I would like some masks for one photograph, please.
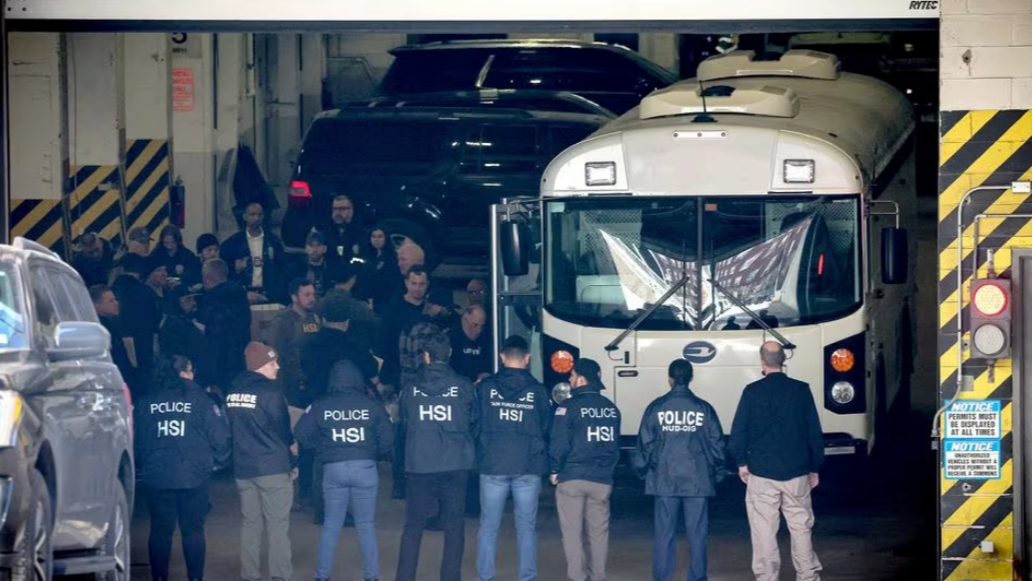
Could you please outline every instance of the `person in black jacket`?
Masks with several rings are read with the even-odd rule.
[[[456,374],[447,364],[451,350],[447,335],[439,330],[428,335],[422,344],[424,366],[415,385],[406,385],[401,392],[399,415],[400,429],[405,446],[405,469],[407,473],[406,520],[400,546],[396,581],[415,581],[421,540],[429,518],[438,507],[440,524],[444,532],[444,547],[440,573],[440,581],[460,581],[464,545],[464,510],[467,475],[473,466],[475,453],[472,428],[477,422],[474,388],[468,380]]]
[[[159,352],[164,356],[177,355],[185,357],[193,362],[202,362],[206,357],[204,327],[195,320],[197,308],[197,298],[200,294],[200,290],[191,290],[186,284],[181,284],[168,291],[166,298],[166,311],[160,324],[158,338]],[[203,386],[214,384],[205,374],[208,370],[199,365],[195,367],[196,383]]]
[[[261,343],[250,342],[245,353],[247,370],[236,377],[226,398],[227,415],[232,429],[234,470],[243,514],[241,537],[241,580],[253,581],[261,580],[260,555],[264,527],[268,534],[268,568],[270,577],[275,581],[292,581],[291,548],[289,534],[290,513],[293,500],[293,485],[291,473],[294,466],[297,449],[292,435],[286,401],[276,380],[278,371],[277,355],[273,349]]]
[[[149,541],[149,555],[152,577],[156,581],[168,581],[173,535],[179,522],[188,581],[203,581],[206,546],[204,527],[210,507],[208,485],[214,466],[229,456],[230,437],[228,427],[221,411],[193,381],[193,366],[189,360],[179,355],[161,359],[156,368],[154,390],[134,402],[134,441],[137,476],[147,495],[151,525]]]
[[[775,581],[779,578],[780,560],[776,535],[780,524],[779,510],[785,516],[792,539],[792,557],[799,581],[817,580],[822,567],[813,549],[811,535],[814,519],[810,491],[819,484],[819,470],[824,458],[824,441],[814,397],[808,384],[790,378],[782,371],[786,356],[783,348],[778,342],[767,342],[760,349],[763,378],[746,386],[733,419],[730,447],[739,467],[739,478],[747,485],[746,504],[753,545],[753,571],[758,581]]]
[[[233,281],[248,291],[248,301],[253,304],[274,302],[284,303],[290,298],[286,296],[286,281],[283,277],[288,261],[280,237],[263,229],[264,210],[261,204],[254,202],[246,206],[244,216],[245,228],[226,239],[220,247],[220,257],[227,262],[233,273]]]
[[[220,259],[213,259],[204,264],[202,275],[205,292],[199,304],[197,319],[205,328],[205,356],[202,361],[203,378],[225,391],[230,384],[245,368],[244,353],[250,339],[251,329],[251,312],[244,289],[228,280],[229,272],[227,264]]]
[[[73,267],[82,277],[87,288],[97,285],[108,285],[109,277],[114,261],[114,253],[109,243],[94,232],[87,232],[79,238],[80,251],[73,258],[72,263]]]
[[[90,287],[89,292],[96,312],[101,323],[108,331],[111,336],[111,356],[125,383],[129,388],[131,393],[140,393],[142,388],[136,385],[135,369],[130,361],[119,322],[120,304],[112,289],[105,285],[98,284]]]
[[[671,391],[653,401],[647,408],[641,420],[636,451],[633,461],[635,469],[646,479],[646,494],[654,496],[654,542],[652,563],[653,581],[670,581],[674,572],[675,558],[675,536],[679,512],[684,514],[690,553],[689,581],[707,581],[708,498],[715,495],[716,484],[723,479],[724,455],[723,433],[718,416],[711,405],[694,394],[689,387],[693,374],[691,362],[678,358],[668,366],[668,379]]]
[[[165,267],[169,277],[186,286],[191,286],[201,282],[201,264],[198,258],[194,253],[184,246],[182,234],[178,227],[172,224],[167,224],[161,231],[159,237],[160,246],[153,253],[157,260]]]
[[[546,471],[547,432],[551,413],[549,396],[544,387],[527,370],[530,360],[529,346],[521,336],[511,336],[504,343],[501,355],[503,366],[498,373],[485,379],[477,389],[478,423],[476,427],[478,470],[480,474],[481,507],[477,565],[479,579],[494,579],[498,532],[507,498],[512,492],[519,556],[519,580],[537,579],[537,550],[536,517],[543,475]]]
[[[379,579],[379,556],[375,525],[375,517],[378,482],[377,459],[389,459],[392,452],[394,433],[390,418],[382,405],[368,394],[363,373],[350,360],[336,362],[331,370],[327,393],[313,403],[296,425],[295,435],[302,448],[318,448],[323,467],[322,485],[326,503],[326,512],[321,535],[315,579],[321,581],[329,581],[338,537],[350,505],[355,521],[363,563],[363,578],[368,581]]]
[[[556,501],[570,581],[602,580],[606,578],[610,506],[614,470],[619,459],[621,414],[612,401],[602,395],[601,369],[593,359],[581,358],[576,361],[570,376],[571,397],[557,407],[554,414],[550,442],[550,481],[557,486]],[[582,533],[586,527],[592,561],[586,564]]]
[[[127,349],[129,358],[134,364],[137,391],[132,394],[135,399],[148,389],[151,374],[153,370],[156,338],[162,315],[160,297],[142,280],[152,272],[152,261],[145,257],[128,252],[121,260],[122,274],[117,277],[112,286],[120,304],[120,326],[125,338],[129,339]]]
[[[361,255],[365,240],[365,234],[361,226],[352,224],[355,214],[354,204],[347,194],[337,194],[332,198],[331,217],[324,223],[319,225],[315,228],[324,236],[331,260],[348,263],[357,258],[361,259]]]

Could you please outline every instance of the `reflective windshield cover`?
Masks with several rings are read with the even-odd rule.
[[[689,281],[639,326],[643,330],[736,330],[760,328],[752,317],[721,292],[723,288],[772,327],[812,324],[841,317],[858,308],[862,301],[859,196],[803,196],[582,198],[546,202],[545,207],[546,309],[557,318],[589,326],[625,328],[684,276]]]

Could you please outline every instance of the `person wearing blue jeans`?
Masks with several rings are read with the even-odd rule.
[[[327,387],[328,393],[315,401],[297,423],[294,435],[303,448],[316,449],[322,461],[324,505],[324,516],[315,577],[317,581],[330,580],[337,540],[350,506],[358,535],[363,564],[363,578],[367,581],[379,580],[379,557],[375,525],[375,514],[378,486],[377,458],[391,457],[394,437],[391,421],[383,405],[368,395],[363,375],[350,360],[341,360],[332,367]],[[325,307],[335,321],[341,314],[334,312],[336,303],[328,303]]]
[[[363,564],[363,578],[368,580],[379,579],[379,555],[375,524],[375,514],[378,486],[378,474],[376,462],[372,460],[357,460],[323,464],[324,521],[321,533],[315,579],[329,579],[338,538],[350,506],[354,518]]]
[[[479,581],[494,581],[498,532],[507,498],[512,493],[518,545],[519,581],[537,581],[537,547],[536,520],[539,494],[546,469],[546,434],[550,421],[551,411],[547,391],[527,370],[531,358],[527,342],[519,336],[512,336],[504,343],[501,356],[503,367],[498,373],[483,380],[477,390],[478,421],[475,427],[480,477],[480,527],[478,535],[477,569]]]
[[[646,494],[654,496],[654,541],[652,561],[653,581],[671,581],[675,563],[675,536],[680,512],[684,517],[690,553],[689,581],[707,581],[708,498],[715,495],[716,486],[723,478],[725,452],[722,431],[717,414],[710,404],[696,396],[689,388],[693,375],[692,364],[683,358],[670,363],[668,371],[670,391],[652,402],[643,415],[633,465],[636,470],[646,481]]]
[[[517,538],[519,570],[518,581],[535,581],[537,577],[537,544],[536,521],[539,495],[541,488],[541,476],[534,475],[508,476],[480,475],[480,499],[481,503],[480,526],[478,537],[477,572],[479,581],[490,581],[495,579],[495,560],[498,534],[507,498],[512,492]]]

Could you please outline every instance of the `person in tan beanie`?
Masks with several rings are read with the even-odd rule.
[[[292,577],[291,549],[289,533],[289,521],[294,492],[291,472],[296,462],[297,447],[292,434],[286,400],[276,380],[279,372],[278,355],[271,346],[251,341],[244,352],[246,370],[234,380],[226,397],[226,407],[233,438],[233,453],[235,477],[241,498],[242,521],[241,540],[241,580],[256,581],[261,579],[260,556],[264,526],[268,534],[268,570],[273,581],[290,581]]]

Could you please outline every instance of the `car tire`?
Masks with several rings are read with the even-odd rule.
[[[52,501],[45,478],[38,469],[32,467],[30,477],[30,486],[32,497],[30,503],[30,510],[18,551],[18,564],[11,575],[14,581],[50,581],[53,577],[52,539],[53,521]]]
[[[112,517],[108,524],[107,533],[103,542],[102,551],[104,555],[114,556],[116,561],[115,569],[99,574],[97,578],[103,581],[130,581],[131,575],[130,526],[130,515],[127,496],[123,483],[119,483],[116,487],[115,500]]]
[[[431,271],[436,268],[439,262],[436,250],[437,245],[432,232],[423,226],[412,221],[399,218],[391,218],[381,222],[376,226],[383,230],[388,240],[396,250],[406,240],[410,240],[424,250],[425,258],[425,266]]]

